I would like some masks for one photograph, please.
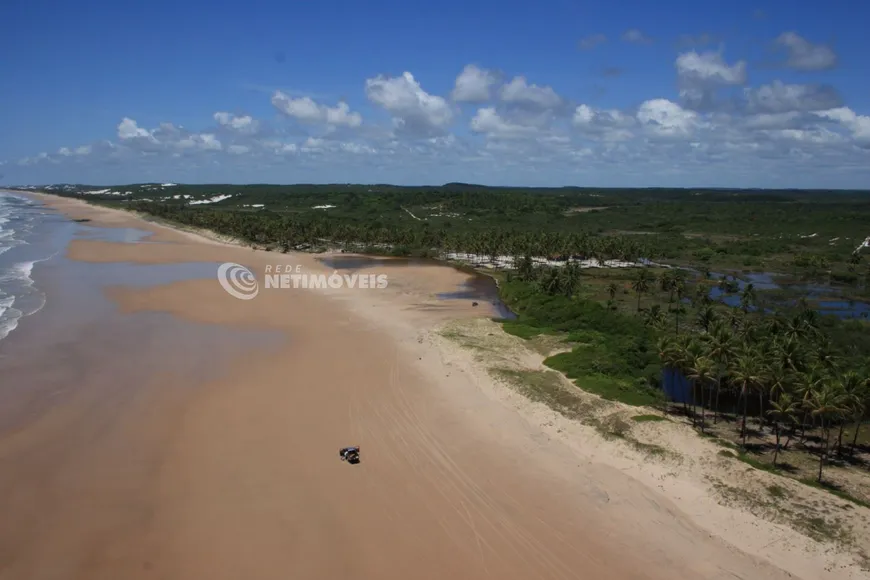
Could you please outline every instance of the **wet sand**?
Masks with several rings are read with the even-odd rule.
[[[52,200],[61,211],[103,227],[144,227],[155,234],[140,244],[78,239],[69,246],[69,270],[46,275],[50,304],[0,347],[0,375],[7,404],[0,456],[0,579],[337,579],[530,579],[789,578],[780,568],[738,550],[693,524],[679,505],[608,464],[586,462],[515,413],[484,396],[473,378],[425,339],[427,330],[450,318],[493,315],[467,301],[438,301],[437,293],[455,291],[468,277],[447,267],[423,266],[389,270],[390,284],[386,290],[269,290],[246,302],[227,295],[215,279],[191,278],[153,285],[129,285],[122,266],[112,278],[112,266],[239,262],[260,274],[269,263],[299,264],[307,272],[331,272],[311,256],[273,254],[220,244],[68,200]],[[64,282],[100,265],[110,270],[73,293]],[[361,445],[362,462],[354,467],[338,460],[339,447]]]

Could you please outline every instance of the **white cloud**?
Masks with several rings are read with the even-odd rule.
[[[746,62],[741,60],[730,66],[725,62],[721,52],[709,52],[699,53],[693,50],[679,55],[675,63],[678,76],[685,82],[704,84],[741,85],[746,82]]]
[[[124,140],[139,139],[154,140],[152,134],[148,131],[139,127],[135,120],[125,117],[119,124],[117,128],[117,134],[119,139]]]
[[[174,143],[175,147],[183,150],[196,149],[208,151],[218,151],[222,149],[222,143],[218,140],[214,134],[191,134]]]
[[[507,138],[527,136],[536,133],[536,128],[511,122],[504,119],[499,115],[494,107],[480,108],[477,113],[471,121],[470,126],[475,133],[481,133],[494,138]]]
[[[583,135],[609,142],[626,141],[633,138],[634,134],[631,129],[637,125],[636,119],[632,116],[617,110],[599,110],[584,104],[577,106],[573,114],[572,123]]]
[[[856,114],[853,110],[847,107],[840,107],[830,110],[818,112],[815,114],[825,119],[837,122],[850,131],[854,138],[861,141],[870,140],[870,116]]]
[[[220,126],[242,133],[253,133],[257,131],[258,127],[258,122],[248,115],[241,116],[237,116],[231,113],[225,112],[216,112],[213,117]]]
[[[842,103],[840,97],[833,87],[817,85],[786,84],[776,79],[773,83],[754,88],[746,88],[744,92],[749,110],[755,112],[780,113],[794,111],[807,111],[824,110],[839,107]]]
[[[395,127],[413,134],[424,134],[445,129],[453,120],[453,111],[444,98],[426,93],[410,72],[405,72],[399,77],[386,77],[382,75],[365,80],[365,93],[370,101],[386,110],[393,116]]]
[[[681,103],[689,108],[697,110],[710,110],[718,107],[717,92],[722,87],[741,85],[745,84],[747,77],[747,63],[742,60],[730,65],[725,60],[721,51],[709,51],[700,53],[693,50],[681,54],[676,58],[675,65]]]
[[[572,101],[544,83],[532,84],[520,75],[501,86],[501,75],[472,65],[465,67],[451,88],[453,102],[426,91],[409,72],[394,78],[381,76],[365,80],[364,89],[369,101],[393,117],[385,122],[363,120],[344,101],[330,107],[311,96],[268,91],[278,111],[301,122],[288,125],[223,111],[213,113],[211,127],[195,132],[169,122],[145,128],[127,116],[116,126],[114,140],[73,145],[6,162],[4,181],[23,183],[50,179],[65,182],[95,180],[111,182],[107,172],[136,176],[126,181],[148,180],[171,168],[174,182],[187,172],[190,180],[221,179],[244,181],[356,181],[548,183],[603,183],[644,185],[701,183],[756,186],[860,186],[870,180],[870,116],[847,106],[832,86],[775,82],[743,88],[749,79],[745,61],[728,62],[720,52],[685,52],[676,57],[670,82],[676,79],[679,92],[648,95],[641,86],[636,93],[640,106],[616,108],[609,92],[598,95],[594,105]],[[460,102],[482,103],[456,126]]]
[[[479,103],[489,101],[491,97],[491,89],[498,81],[498,75],[486,69],[482,69],[473,64],[469,64],[463,70],[456,79],[454,88],[451,95],[452,99],[457,102]]]
[[[352,112],[346,102],[339,102],[337,106],[333,107],[318,104],[309,97],[293,98],[277,90],[270,99],[275,108],[286,115],[308,123],[324,123],[331,126],[358,127],[363,123],[360,113]]]
[[[542,87],[535,84],[529,85],[523,76],[517,76],[501,88],[501,99],[507,103],[542,109],[554,109],[558,107],[562,104],[562,100],[559,96],[551,87],[547,86]]]
[[[659,98],[646,101],[640,105],[636,117],[643,127],[654,134],[662,136],[690,136],[695,130],[704,124],[696,112],[684,109],[677,104],[666,99]]]
[[[836,53],[829,47],[823,44],[814,44],[792,31],[783,33],[774,41],[777,46],[789,52],[785,65],[791,68],[804,71],[815,71],[832,69],[836,66],[838,61]]]

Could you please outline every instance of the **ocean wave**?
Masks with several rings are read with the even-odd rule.
[[[35,264],[52,258],[54,255],[42,259],[18,263],[0,273],[0,341],[16,328],[20,319],[37,313],[45,306],[46,300],[45,294],[34,286],[34,281],[31,275]]]
[[[0,298],[0,341],[4,338],[16,328],[19,320],[23,314],[20,310],[13,308],[15,300],[14,296]]]
[[[36,203],[21,197],[0,193],[0,341],[16,329],[21,318],[32,315],[44,307],[46,299],[44,293],[34,285],[32,275],[34,266],[57,255],[57,251],[42,253],[45,239],[45,232],[35,233],[34,229],[44,214]],[[38,242],[37,246],[33,246],[30,242]],[[14,253],[7,253],[15,248]]]

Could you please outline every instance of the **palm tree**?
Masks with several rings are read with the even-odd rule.
[[[518,276],[521,281],[527,282],[533,280],[534,270],[534,263],[530,254],[526,253],[522,258],[514,261],[517,270]]]
[[[838,358],[835,353],[833,346],[828,339],[821,339],[816,345],[812,355],[819,364],[828,371],[831,372],[836,369],[838,362]]]
[[[744,350],[736,357],[730,370],[730,378],[732,383],[736,385],[739,389],[740,396],[743,401],[743,408],[741,430],[742,445],[745,450],[746,444],[746,426],[748,399],[749,392],[758,384],[763,381],[762,370],[760,362],[753,353]]]
[[[670,293],[669,299],[669,303],[673,303],[674,285],[676,281],[676,276],[674,270],[667,270],[663,272],[659,278],[659,284],[662,291]]]
[[[686,313],[686,308],[681,304],[679,304],[672,309],[675,317],[675,335],[679,335],[679,319],[680,315]]]
[[[705,428],[705,393],[709,384],[713,382],[715,378],[715,366],[713,361],[709,358],[705,356],[699,356],[693,360],[691,365],[687,370],[687,374],[686,378],[692,383],[700,387],[701,393],[701,431],[704,432]]]
[[[825,382],[819,390],[814,390],[809,400],[809,407],[814,418],[819,418],[823,436],[823,447],[820,453],[818,478],[818,482],[822,481],[823,466],[827,459],[830,437],[830,423],[840,417],[845,411],[845,397],[843,393],[842,386],[837,383]]]
[[[695,287],[695,301],[702,304],[710,304],[711,300],[709,295],[710,291],[708,287],[704,283],[699,282]]]
[[[579,286],[581,273],[580,268],[575,262],[569,262],[561,269],[562,279],[562,290],[565,295],[569,297],[573,296],[578,286]]]
[[[645,269],[641,269],[637,277],[633,283],[632,286],[637,294],[637,311],[640,311],[641,296],[650,290],[651,286],[655,281],[655,276]]]
[[[697,321],[698,325],[702,327],[705,332],[709,332],[711,325],[718,319],[718,315],[712,305],[708,304],[704,304],[698,312]]]
[[[773,418],[775,429],[776,443],[775,454],[773,460],[773,466],[776,466],[778,455],[780,451],[781,429],[783,424],[795,425],[800,408],[800,403],[794,400],[790,393],[783,393],[777,401],[771,401],[771,408],[767,413]],[[785,444],[788,445],[788,439]],[[792,437],[790,433],[789,439]]]
[[[867,388],[866,382],[861,375],[854,371],[850,371],[840,376],[840,383],[843,388],[844,402],[847,418],[848,419],[855,422],[855,441],[857,441],[857,433],[866,410]],[[847,421],[845,420],[841,422],[837,440],[837,453],[842,455],[842,441],[844,429]]]
[[[811,406],[810,401],[814,393],[821,389],[826,379],[826,374],[817,366],[810,366],[806,372],[801,372],[796,374],[794,383],[795,393],[801,403],[803,411],[801,422],[801,442],[805,438],[807,419],[811,414]]]
[[[646,313],[646,323],[651,326],[655,328],[660,328],[665,321],[665,314],[662,312],[660,304],[653,304]]]
[[[558,294],[562,291],[562,280],[558,268],[548,267],[544,267],[537,283],[541,291],[552,296]]]
[[[735,347],[732,335],[728,327],[718,324],[713,327],[712,332],[706,335],[707,340],[708,356],[713,360],[716,365],[716,398],[714,410],[714,423],[718,421],[720,394],[723,376],[727,369],[728,363],[735,353]]]
[[[606,288],[611,301],[615,300],[615,296],[619,290],[619,286],[615,283],[611,282]]]
[[[748,283],[741,294],[741,306],[745,313],[751,308],[751,306],[755,304],[757,296],[754,287],[753,283]]]

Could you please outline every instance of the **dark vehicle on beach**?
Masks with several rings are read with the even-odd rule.
[[[357,446],[353,447],[348,447],[340,449],[339,453],[342,461],[347,461],[348,463],[355,464],[359,463],[360,459],[360,448]]]

